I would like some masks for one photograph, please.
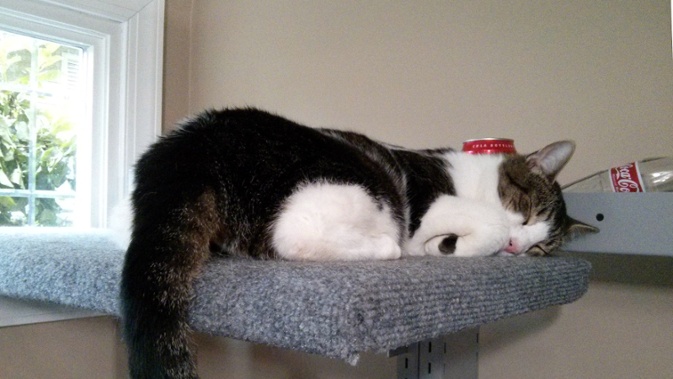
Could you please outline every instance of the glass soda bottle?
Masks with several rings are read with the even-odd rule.
[[[673,192],[673,157],[665,157],[661,158],[654,158],[630,163],[599,172],[592,175],[569,184],[563,187],[563,192]]]

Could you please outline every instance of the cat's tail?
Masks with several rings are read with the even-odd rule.
[[[133,199],[134,215],[133,230],[122,274],[121,295],[124,338],[129,350],[129,369],[131,378],[197,378],[195,359],[189,339],[188,313],[192,292],[192,282],[210,253],[209,244],[219,224],[215,193],[203,188],[190,191],[172,191],[167,187],[158,192],[136,189]]]

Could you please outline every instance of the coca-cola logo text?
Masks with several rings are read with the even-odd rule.
[[[613,189],[616,192],[644,192],[639,173],[637,163],[632,163],[614,168],[610,169],[610,175],[612,183]]]

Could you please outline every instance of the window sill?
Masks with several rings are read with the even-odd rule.
[[[95,317],[110,316],[103,313],[44,302],[24,300],[16,299],[4,296],[0,296],[0,328],[5,327],[25,325],[40,323],[86,318]]]

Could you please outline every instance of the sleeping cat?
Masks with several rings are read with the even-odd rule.
[[[243,255],[262,259],[315,260],[343,260],[396,259],[405,255],[470,256],[507,255],[546,255],[572,234],[593,229],[568,217],[555,176],[574,152],[573,142],[557,142],[529,155],[470,155],[449,149],[411,150],[379,143],[357,133],[306,127],[254,108],[217,111],[207,111],[183,123],[180,128],[154,144],[136,164],[136,187],[132,195],[133,227],[122,275],[121,297],[125,339],[129,347],[131,378],[197,378],[193,354],[189,346],[187,321],[192,282],[202,265],[213,254]]]

